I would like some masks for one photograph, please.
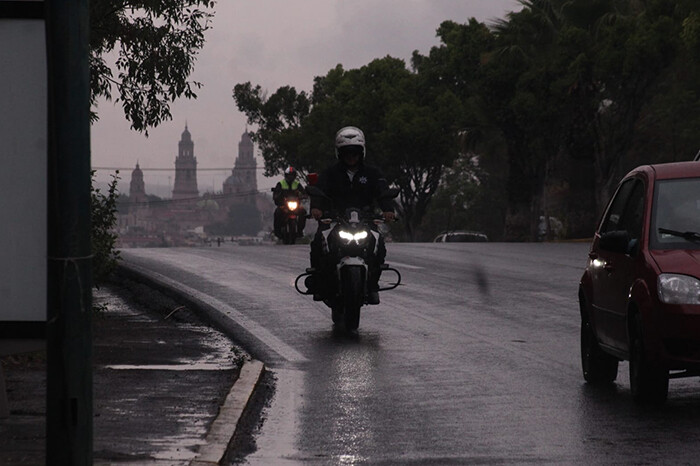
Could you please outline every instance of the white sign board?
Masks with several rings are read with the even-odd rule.
[[[0,19],[0,328],[7,323],[45,322],[47,314],[47,71],[44,20],[35,19]]]

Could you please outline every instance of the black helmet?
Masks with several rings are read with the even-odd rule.
[[[290,166],[284,171],[284,176],[287,181],[290,182],[296,179],[297,173],[296,169],[294,167]]]

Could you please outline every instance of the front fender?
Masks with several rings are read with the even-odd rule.
[[[647,283],[643,279],[638,279],[632,285],[630,289],[628,311],[627,315],[628,345],[630,340],[631,327],[634,323],[634,313],[640,313],[642,320],[642,330],[645,336],[645,347],[646,351],[654,354],[659,354],[662,349],[662,341],[658,338],[659,332],[652,330],[663,327],[662,316],[655,310],[654,301]]]
[[[354,296],[359,304],[361,305],[367,290],[367,283],[368,267],[361,258],[355,257],[346,257],[341,259],[337,267],[338,284],[339,286],[338,293],[346,298]]]
[[[367,269],[367,266],[364,260],[360,257],[347,256],[342,258],[341,258],[337,265],[337,270],[340,271],[343,267],[358,266]]]

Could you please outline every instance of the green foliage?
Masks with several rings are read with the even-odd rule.
[[[90,27],[91,102],[94,107],[99,96],[111,101],[113,86],[117,91],[116,101],[121,102],[126,117],[134,130],[146,132],[163,121],[171,119],[169,104],[179,97],[196,98],[195,89],[201,87],[201,83],[188,81],[198,52],[204,46],[204,33],[209,27],[214,0],[138,0],[127,2],[120,0],[92,0],[90,4]],[[107,58],[116,55],[114,64],[108,64]],[[93,112],[93,120],[98,117]]]
[[[115,268],[119,259],[119,251],[114,248],[118,236],[114,230],[117,220],[117,200],[119,196],[117,189],[117,185],[119,178],[118,171],[113,175],[106,194],[102,193],[100,189],[95,187],[95,170],[92,170],[91,203],[91,236],[93,260],[92,264],[93,280],[94,286],[98,288],[106,281]]]
[[[259,86],[254,87],[249,83],[235,85],[234,97],[239,109],[247,115],[249,123],[259,126],[253,137],[262,149],[267,175],[278,174],[284,166],[292,164],[303,173],[318,171],[335,162],[333,136],[338,129],[347,125],[359,126],[365,133],[367,142],[367,162],[382,169],[390,182],[395,183],[401,188],[401,215],[405,222],[407,234],[411,237],[439,183],[443,167],[457,156],[457,122],[461,113],[461,104],[458,98],[447,89],[434,92],[423,85],[418,75],[408,70],[402,60],[386,56],[358,69],[346,70],[339,66],[329,71],[326,76],[315,78],[313,93],[310,98],[288,87],[279,88],[269,99]]]
[[[700,147],[700,65],[700,5],[694,0],[521,0],[522,9],[489,26],[472,19],[463,25],[445,20],[436,31],[441,45],[432,48],[426,57],[414,51],[409,71],[401,60],[385,56],[357,69],[346,70],[340,65],[316,79],[310,97],[284,86],[268,99],[264,91],[247,83],[238,85],[233,93],[239,108],[258,129],[255,136],[263,148],[268,174],[276,173],[289,162],[306,172],[319,170],[332,161],[332,136],[339,127],[350,124],[362,127],[368,138],[368,162],[379,165],[400,189],[405,233],[410,238],[426,237],[449,214],[450,221],[470,229],[489,229],[489,237],[535,240],[539,216],[557,216],[574,235],[589,235],[620,177],[636,164],[691,159]],[[478,183],[463,183],[474,175],[464,161],[478,155]],[[453,191],[469,187],[462,195]],[[500,220],[486,220],[495,213]],[[503,235],[493,234],[501,226]]]
[[[235,86],[233,95],[240,110],[246,113],[249,124],[257,124],[259,129],[251,134],[253,139],[258,145],[261,150],[265,165],[265,175],[270,176],[282,173],[287,166],[292,165],[303,174],[305,166],[298,154],[299,147],[302,142],[300,138],[300,128],[302,120],[308,115],[310,108],[310,101],[305,92],[298,93],[294,88],[287,86],[281,88],[268,98],[266,93],[259,85],[254,87],[249,82]]]

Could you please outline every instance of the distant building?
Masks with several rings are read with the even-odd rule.
[[[130,202],[133,204],[138,204],[147,202],[147,196],[145,190],[145,185],[143,177],[143,173],[139,166],[137,161],[136,168],[132,172],[130,185],[129,196]]]
[[[186,125],[178,147],[178,154],[175,161],[176,171],[172,199],[165,199],[155,202],[149,202],[142,170],[137,162],[131,176],[128,207],[125,212],[119,211],[119,241],[121,247],[152,246],[170,246],[194,244],[201,244],[201,238],[209,233],[213,236],[231,236],[247,225],[247,234],[256,235],[259,230],[270,230],[274,205],[269,194],[257,192],[257,163],[254,156],[254,145],[249,133],[244,132],[238,145],[238,152],[231,175],[224,181],[222,193],[207,193],[200,197],[197,187],[197,161],[194,155],[194,143]]]
[[[176,169],[174,187],[172,194],[172,199],[174,200],[198,198],[199,194],[197,187],[197,161],[194,155],[194,143],[191,138],[191,135],[186,125],[181,137],[178,147],[178,156],[176,157],[175,164]]]
[[[223,193],[229,197],[233,198],[237,197],[248,202],[253,202],[257,193],[257,163],[254,157],[254,145],[249,133],[247,131],[242,134],[241,139],[238,145],[238,156],[235,161],[231,176],[226,179],[223,186]]]

